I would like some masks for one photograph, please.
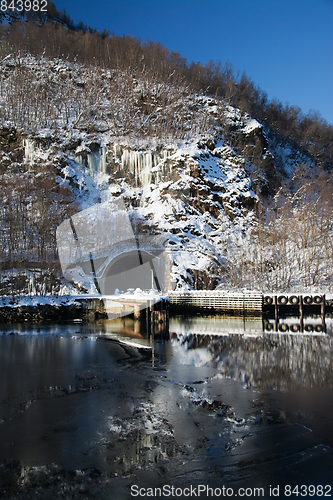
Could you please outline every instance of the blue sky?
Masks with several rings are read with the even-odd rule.
[[[180,52],[189,62],[198,61],[205,63],[211,59],[215,61],[220,60],[223,66],[226,61],[231,62],[235,72],[245,72],[254,83],[267,93],[269,99],[276,98],[282,102],[299,106],[305,114],[312,110],[318,111],[323,118],[333,124],[333,0],[171,0],[165,1],[145,0],[53,0],[58,9],[64,9],[75,22],[82,21],[100,30],[105,28],[117,35],[132,35],[144,40],[159,41],[170,49]]]

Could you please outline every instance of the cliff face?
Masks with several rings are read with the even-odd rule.
[[[104,207],[122,204],[128,215],[135,236],[159,240],[171,263],[171,278],[178,288],[214,288],[219,284],[234,288],[287,289],[301,283],[301,270],[292,279],[288,274],[293,263],[281,269],[281,247],[277,228],[273,239],[268,221],[274,212],[269,205],[275,200],[276,211],[286,182],[305,165],[308,171],[315,170],[313,160],[292,144],[282,140],[257,121],[223,101],[170,86],[138,79],[133,74],[89,68],[57,60],[27,58],[19,61],[12,57],[1,63],[4,67],[1,108],[0,161],[4,201],[7,205],[19,203],[22,216],[15,223],[16,244],[7,242],[13,228],[9,209],[2,212],[2,261],[8,268],[8,262],[27,262],[54,261],[56,252],[55,231],[61,222],[85,210],[89,214],[85,235],[89,242],[89,227],[107,227]],[[9,91],[18,88],[21,68],[44,98],[44,104],[32,95],[22,95],[20,103],[13,101]],[[81,261],[80,272],[71,274],[78,286],[89,288],[91,281],[89,267]],[[308,279],[309,286],[324,283],[330,287],[327,269],[316,282],[316,277]],[[96,258],[107,258],[108,250],[104,244],[103,250],[96,248]],[[30,249],[35,246],[41,249],[32,259]],[[286,257],[292,246],[287,242],[285,246]],[[38,190],[39,182],[43,187],[43,197]],[[100,219],[89,217],[95,211]],[[78,258],[73,258],[73,265],[78,264]],[[37,195],[28,188],[33,185]]]
[[[179,144],[144,148],[123,144],[110,143],[103,146],[95,144],[81,144],[73,151],[66,149],[62,152],[67,164],[60,171],[64,182],[72,185],[85,212],[86,222],[92,229],[85,232],[87,242],[98,226],[102,228],[110,227],[108,209],[112,210],[112,203],[120,203],[125,207],[136,233],[141,238],[148,235],[156,240],[158,235],[163,236],[163,245],[171,260],[171,277],[179,286],[214,288],[219,283],[227,239],[246,232],[254,221],[254,208],[258,200],[253,190],[250,177],[244,168],[245,160],[238,156],[232,148],[224,143],[222,138],[217,134]],[[26,146],[26,153],[31,161],[37,161],[38,155],[46,153],[38,148],[38,144],[29,142]],[[97,219],[91,215],[98,196],[98,206],[105,208],[98,211]],[[102,245],[105,258],[110,250],[108,245]],[[95,254],[101,259],[101,248],[95,248]],[[87,286],[87,276],[83,280]]]

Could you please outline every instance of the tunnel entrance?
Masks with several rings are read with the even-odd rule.
[[[157,291],[160,285],[158,280],[159,268],[159,258],[156,256],[144,251],[133,250],[133,251],[120,255],[112,261],[108,269],[106,270],[103,289],[105,295],[113,295],[116,289],[126,292],[130,288],[134,289],[139,288],[143,290],[148,290],[152,288],[152,275],[151,270],[154,269],[154,287]]]

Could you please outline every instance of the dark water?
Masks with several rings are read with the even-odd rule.
[[[298,334],[266,332],[261,321],[195,317],[179,318],[170,320],[170,336],[149,338],[129,321],[116,323],[106,322],[93,324],[5,325],[0,332],[0,498],[99,498],[104,499],[151,498],[240,498],[328,498],[333,496],[333,343],[332,320],[327,319],[323,333]]]

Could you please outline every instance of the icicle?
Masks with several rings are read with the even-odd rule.
[[[138,155],[138,160],[137,158],[138,164],[138,173],[139,175],[143,168],[144,159],[144,155],[140,153]]]
[[[33,162],[35,159],[37,152],[39,152],[41,150],[35,146],[34,142],[30,139],[26,139],[24,140],[25,156],[25,161],[29,162]]]
[[[120,169],[128,170],[133,176],[136,187],[145,186],[149,185],[153,179],[155,183],[161,182],[165,176],[171,177],[171,165],[166,160],[170,155],[170,151],[164,150],[159,153],[150,151],[142,152],[126,149],[122,149],[120,145],[115,144],[113,147],[113,153],[115,160],[117,157],[120,161]],[[106,160],[107,148],[100,148],[99,171],[105,173],[107,165]],[[95,171],[97,166],[94,166],[93,160],[89,160],[91,166]]]
[[[95,155],[93,154],[89,154],[87,157],[88,163],[88,167],[89,169],[92,173],[96,171],[97,170],[96,167]]]
[[[121,159],[122,155],[122,149],[120,145],[114,145],[113,148],[115,157]]]
[[[130,171],[133,175],[135,172],[135,165],[137,157],[137,152],[131,151],[130,156]]]
[[[160,155],[159,157],[158,153],[154,153],[153,156],[152,160],[153,166],[154,167],[156,167],[160,162]]]
[[[130,155],[128,150],[124,150],[122,153],[121,158],[121,164],[123,169],[126,169],[129,164],[130,160]]]
[[[152,152],[147,152],[146,155],[146,166],[149,172],[152,169],[153,165],[153,157],[151,153]]]
[[[83,156],[81,155],[75,155],[74,159],[76,163],[80,163],[78,164],[85,166]]]
[[[102,173],[106,173],[107,167],[107,151],[106,147],[102,147],[100,150],[100,156],[101,154],[100,161],[100,172]]]

